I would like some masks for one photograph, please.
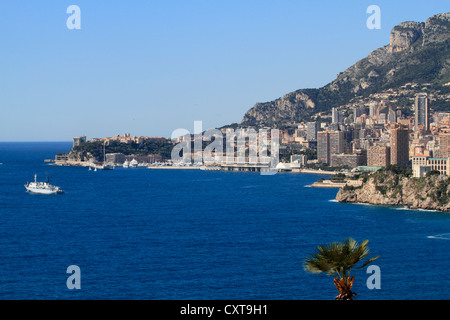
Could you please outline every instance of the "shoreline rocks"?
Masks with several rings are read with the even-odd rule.
[[[435,210],[445,212],[450,211],[450,179],[445,176],[433,175],[421,178],[416,178],[397,174],[384,170],[380,170],[370,176],[364,184],[359,188],[341,188],[335,197],[338,202],[349,203],[364,203],[378,205],[403,206],[413,209]]]

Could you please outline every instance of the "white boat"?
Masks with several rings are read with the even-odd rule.
[[[129,162],[127,159],[123,164],[123,168],[128,168],[129,166]]]
[[[35,173],[34,178],[34,182],[28,183],[25,185],[26,191],[31,193],[46,194],[60,194],[64,193],[64,190],[61,190],[58,186],[54,186],[49,184],[49,181],[45,182],[37,182],[37,176]]]
[[[130,162],[129,167],[134,168],[136,168],[138,165],[138,161],[133,158],[134,159]]]

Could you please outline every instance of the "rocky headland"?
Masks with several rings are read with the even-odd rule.
[[[411,209],[415,209],[436,210],[446,212],[450,211],[450,178],[433,172],[425,177],[418,178],[412,177],[410,173],[400,172],[388,169],[382,169],[367,177],[361,187],[345,187],[340,189],[336,197],[337,201],[345,203],[365,203],[377,205],[386,205],[405,206]]]

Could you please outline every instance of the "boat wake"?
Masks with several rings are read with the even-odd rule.
[[[406,206],[402,207],[395,208],[395,210],[412,210],[410,209]]]
[[[401,207],[395,208],[395,210],[403,210],[414,211],[431,212],[441,212],[437,210],[428,209],[414,208],[410,208],[406,206]]]
[[[373,206],[375,207],[380,205],[368,203],[362,202],[354,202],[354,204],[365,206]]]
[[[242,189],[244,189],[257,188],[261,186],[259,185],[244,185],[246,186],[241,186]]]
[[[427,238],[432,239],[449,240],[450,240],[450,233],[443,233],[445,234],[440,234],[432,236],[428,236]]]
[[[414,209],[418,211],[429,212],[441,212],[438,210],[426,209],[422,209],[418,208],[420,209]]]

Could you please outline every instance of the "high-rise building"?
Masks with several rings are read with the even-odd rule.
[[[357,118],[361,116],[365,112],[365,108],[362,106],[358,107],[354,107],[353,110],[353,122],[357,122]]]
[[[317,133],[317,156],[318,162],[327,164],[330,163],[330,136],[328,131],[322,131]]]
[[[339,154],[344,152],[344,132],[342,131],[330,131],[329,134],[330,154]]]
[[[429,100],[426,93],[420,93],[416,95],[414,109],[415,118],[414,127],[414,131],[418,130],[419,126],[423,126],[424,131],[428,131],[429,129]]]
[[[317,134],[320,129],[320,123],[318,122],[308,122],[307,125],[307,140],[310,141],[317,141]]]
[[[372,102],[369,106],[369,117],[371,118],[375,117],[377,113],[378,105],[374,102]]]
[[[401,126],[395,126],[397,127],[391,126],[390,145],[390,163],[395,165],[408,164],[409,160],[409,128]]]
[[[331,131],[335,131],[339,130],[340,126],[340,124],[338,123],[331,123],[329,124],[328,125],[328,130]]]
[[[334,107],[333,109],[332,107],[332,123],[340,123],[342,121],[342,117],[341,112],[337,109],[339,108]]]
[[[387,117],[388,123],[393,123],[397,122],[397,115],[395,111],[395,110],[390,107],[388,111],[388,113]]]
[[[450,157],[450,134],[446,133],[440,133],[439,136],[439,157],[443,158],[447,158]]]
[[[390,147],[383,145],[379,144],[381,145],[375,145],[368,147],[367,156],[367,165],[370,166],[388,166],[390,163]]]

